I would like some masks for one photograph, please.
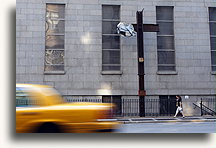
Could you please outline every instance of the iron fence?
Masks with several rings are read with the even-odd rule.
[[[175,103],[174,101],[174,106],[172,106],[171,107],[173,100],[168,100],[152,99],[145,99],[145,116],[149,117],[162,116],[167,116],[174,115],[176,108]],[[123,98],[121,102],[122,104],[122,109],[121,114],[116,114],[119,116],[139,116],[139,99],[125,99]],[[174,107],[174,110],[173,108]]]
[[[137,98],[129,98],[113,99],[112,101],[108,99],[95,99],[85,98],[77,99],[67,98],[65,99],[69,102],[93,102],[108,103],[112,103],[116,104],[116,108],[115,112],[116,116],[121,117],[127,117],[132,116],[136,117],[139,116],[139,99]],[[145,102],[145,115],[146,117],[165,116],[172,116],[175,114],[176,108],[176,100],[174,99],[147,99],[146,97]],[[203,107],[203,108],[207,109],[205,108],[207,107],[212,110],[215,111],[215,98],[202,98],[202,104],[199,108]],[[208,113],[202,109],[201,110],[201,115],[204,115]]]
[[[201,98],[200,105],[201,116],[204,115],[215,115],[216,113],[216,105],[215,101],[216,103],[216,98]]]
[[[66,98],[66,101],[69,102],[97,102],[95,103],[99,102],[97,103],[102,103],[102,99],[88,98]]]
[[[101,100],[103,99],[89,99],[85,98],[79,99],[66,98],[67,101],[70,102],[93,102],[114,103],[116,104],[115,115],[118,116],[125,116],[123,117],[130,116],[139,116],[139,99],[134,99],[122,98],[118,100],[115,100],[115,102],[103,101]],[[145,115],[148,116],[155,116],[166,115],[164,114],[160,114],[160,103],[159,99],[145,99]]]

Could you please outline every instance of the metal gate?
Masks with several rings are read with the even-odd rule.
[[[115,111],[115,115],[118,116],[139,116],[139,109],[140,103],[138,98],[122,98],[122,96],[118,95],[114,96],[102,96],[102,99],[77,99],[67,98],[67,101],[70,102],[97,102],[110,103],[114,103],[116,106]],[[176,100],[175,96],[162,95],[158,97],[160,98],[158,99],[145,99],[145,115],[146,117],[159,116],[172,116],[175,114],[176,108]]]
[[[159,95],[159,100],[160,106],[159,104],[160,108],[160,115],[163,116],[167,116],[165,115],[169,116],[174,115],[176,111],[176,98],[175,96],[161,95],[160,97]]]
[[[102,102],[105,103],[113,103],[116,105],[115,112],[116,117],[117,116],[121,116],[122,114],[122,101],[121,96],[117,95],[115,96],[102,96]]]

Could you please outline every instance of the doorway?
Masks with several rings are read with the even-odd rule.
[[[121,96],[119,95],[115,95],[111,96],[102,96],[102,102],[105,103],[114,103],[116,106],[115,111],[115,115],[120,116],[121,116],[122,112],[122,103]]]
[[[160,95],[159,97],[160,111],[160,115],[163,116],[173,116],[175,114],[177,106],[176,108],[176,99],[175,95]]]

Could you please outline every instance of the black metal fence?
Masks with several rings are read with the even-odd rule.
[[[216,115],[216,102],[215,104],[216,100],[215,98],[201,98],[200,104],[199,108],[200,106],[201,116],[206,115],[212,115],[212,116]]]
[[[80,98],[82,99],[78,98],[66,98],[66,101],[69,102],[95,102],[102,103],[102,99],[98,99],[92,98],[94,99],[86,98]]]
[[[139,116],[139,99],[137,98],[133,98],[135,99],[129,98],[113,99],[112,101],[108,99],[91,99],[87,98],[81,99],[77,99],[67,98],[67,101],[70,102],[93,102],[108,103],[112,103],[116,104],[116,108],[115,112],[116,116],[123,117],[132,116],[137,117],[135,116]],[[147,99],[146,97],[145,102],[145,115],[146,117],[165,116],[172,116],[175,114],[176,108],[176,100],[174,99],[166,99],[162,98],[158,99]],[[209,111],[209,109],[213,111],[215,111],[215,98],[202,98],[201,104],[202,105],[198,106],[201,110],[201,115],[204,115],[208,113],[207,110]]]
[[[154,116],[170,116],[174,115],[176,108],[176,104],[175,100],[170,100],[152,99],[145,99],[145,116],[149,117]],[[117,116],[139,116],[139,99],[124,99],[124,97],[121,101],[122,107],[120,112],[117,111]]]
[[[102,101],[102,99],[73,99],[67,98],[67,101],[70,102],[99,102],[108,103],[112,103],[116,104],[116,108],[115,113],[116,116],[139,116],[139,100],[138,98],[134,99],[123,98],[116,100],[113,102],[106,101]],[[169,111],[165,108],[169,106],[169,101],[162,101],[158,99],[145,99],[145,116],[160,116],[171,115]],[[163,106],[164,105],[166,106]],[[164,108],[161,108],[162,107]]]

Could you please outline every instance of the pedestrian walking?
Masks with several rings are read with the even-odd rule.
[[[180,114],[181,112],[183,119],[185,117],[183,113],[182,100],[182,99],[178,94],[176,97],[176,107],[177,105],[176,114],[175,112],[174,119],[180,111]]]

